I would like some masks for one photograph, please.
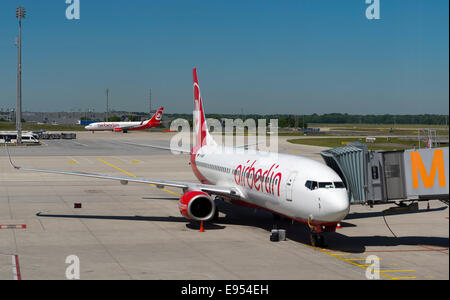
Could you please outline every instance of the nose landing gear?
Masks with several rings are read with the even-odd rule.
[[[325,240],[320,227],[320,232],[317,232],[316,229],[312,229],[310,235],[311,246],[312,245],[314,247],[324,248],[325,246]]]
[[[312,225],[310,224],[310,220],[308,220],[308,226],[310,230],[310,238],[311,246],[316,247],[322,248],[326,247],[324,237],[322,233],[324,232],[323,227],[319,225]]]

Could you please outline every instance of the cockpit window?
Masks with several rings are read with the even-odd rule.
[[[343,182],[334,182],[335,188],[345,188],[345,186]]]
[[[312,181],[308,180],[305,185],[308,189],[313,190],[317,189],[318,185],[319,184],[315,181]]]
[[[334,187],[332,182],[319,182],[319,188],[332,188]]]
[[[312,182],[313,181],[306,181],[306,182],[305,186],[309,189],[311,190]]]
[[[313,190],[320,188],[346,188],[343,182],[320,182],[308,180],[309,181],[306,181],[305,185],[308,189]]]

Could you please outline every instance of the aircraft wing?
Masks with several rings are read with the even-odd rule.
[[[129,126],[123,125],[121,125],[114,128],[119,128],[123,130],[126,130],[131,129],[137,126],[131,125],[127,125]]]
[[[193,183],[163,180],[126,176],[120,176],[99,174],[91,173],[60,170],[42,169],[21,167],[14,164],[11,158],[8,148],[6,146],[10,164],[13,168],[17,170],[29,171],[56,174],[78,176],[102,179],[114,180],[119,181],[123,184],[127,184],[129,182],[152,184],[161,189],[167,187],[181,188],[184,192],[188,190],[200,190],[206,193],[237,199],[243,199],[243,194],[237,189],[228,187]]]
[[[163,146],[148,144],[133,143],[124,141],[121,141],[121,143],[137,146],[154,148],[157,149],[170,151],[175,152],[179,152],[187,154],[188,154],[192,153],[188,150],[186,150],[181,148],[177,148],[171,149],[173,148]]]
[[[184,154],[189,154],[192,152],[190,151],[185,149],[179,148],[173,148],[163,146],[148,144],[133,143],[124,141],[121,141],[121,143],[137,146],[147,147],[164,150],[175,152],[186,153]],[[251,144],[246,144],[234,147],[237,148],[247,148],[251,146],[255,146],[261,144],[259,143],[255,143]]]

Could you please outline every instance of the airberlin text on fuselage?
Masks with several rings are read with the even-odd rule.
[[[118,125],[119,124],[109,123],[110,124],[106,123],[100,123],[99,125],[98,123],[98,127],[117,127]]]
[[[280,165],[274,164],[267,170],[260,169],[256,170],[254,166],[257,161],[255,160],[249,165],[245,165],[250,163],[249,159],[246,164],[242,165],[238,165],[235,170],[234,177],[235,182],[237,185],[246,186],[251,189],[274,195],[275,193],[275,185],[276,183],[277,195],[280,196],[280,185],[282,177],[282,172],[275,173],[279,166]]]

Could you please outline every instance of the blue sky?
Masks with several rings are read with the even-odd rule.
[[[256,0],[227,1],[205,0],[150,0],[81,0],[81,20],[65,19],[66,0],[9,0],[0,2],[0,109],[13,108],[16,101],[16,68],[17,50],[13,44],[18,29],[14,9],[20,4],[27,8],[27,17],[23,24],[23,106],[25,110],[42,111],[81,110],[105,111],[105,88],[110,87],[112,108],[120,110],[148,111],[148,91],[151,87],[154,106],[164,105],[168,112],[190,112],[192,108],[192,68],[197,67],[205,106],[208,113],[271,113],[300,114],[340,112],[370,114],[448,113],[449,82],[449,0],[381,0],[381,20],[366,20],[366,0],[298,0],[294,1]]]

